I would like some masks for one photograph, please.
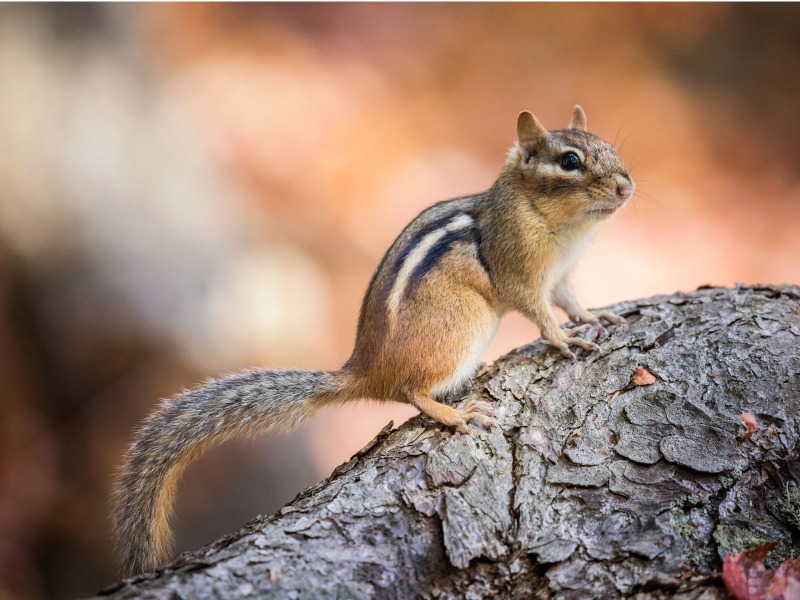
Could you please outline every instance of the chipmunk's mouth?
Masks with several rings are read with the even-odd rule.
[[[610,207],[606,208],[592,209],[589,214],[600,217],[610,216],[616,211],[618,207]]]

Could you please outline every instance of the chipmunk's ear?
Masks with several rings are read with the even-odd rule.
[[[531,112],[524,111],[519,114],[517,125],[517,130],[518,146],[524,155],[523,160],[527,161],[530,156],[534,154],[545,144],[548,132],[541,124]]]
[[[587,122],[586,115],[583,109],[580,105],[576,104],[573,109],[572,116],[568,129],[575,129],[583,131],[586,131]]]

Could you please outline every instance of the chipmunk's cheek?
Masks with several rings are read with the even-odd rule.
[[[622,200],[617,192],[616,183],[612,182],[610,186],[604,186],[598,190],[587,212],[588,216],[592,219],[599,220],[606,219],[614,214],[627,203],[627,200]]]

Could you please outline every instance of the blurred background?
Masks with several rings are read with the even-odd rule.
[[[250,366],[338,369],[351,351],[361,296],[381,255],[407,222],[432,202],[487,189],[500,170],[520,109],[532,109],[548,128],[566,127],[575,101],[585,106],[591,131],[618,145],[639,186],[632,205],[602,227],[577,271],[578,294],[589,307],[712,284],[800,282],[800,35],[800,5],[558,5],[68,5],[0,6],[0,599],[86,596],[116,579],[107,519],[110,482],[134,428],[158,401],[213,375]],[[397,425],[415,412],[404,406],[364,402],[319,415],[293,434],[226,445],[191,466],[179,488],[175,524],[178,552],[198,547],[287,502],[358,450],[392,418]],[[510,315],[487,354],[488,361],[539,336],[534,326]]]

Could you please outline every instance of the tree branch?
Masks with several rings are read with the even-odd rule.
[[[122,582],[100,593],[107,598],[240,597],[247,595],[270,598],[477,598],[495,595],[508,598],[727,597],[718,574],[723,556],[773,539],[780,542],[770,557],[775,564],[800,553],[800,451],[800,289],[793,286],[739,287],[735,289],[703,288],[695,292],[617,304],[610,309],[626,317],[628,324],[584,333],[602,346],[600,352],[581,352],[575,361],[564,360],[541,341],[514,351],[481,372],[468,395],[494,401],[500,408],[499,426],[462,436],[418,416],[394,431],[389,424],[364,450],[271,517],[259,517],[238,532],[195,552],[185,553],[162,570]],[[747,435],[741,412],[754,415],[758,429]]]

